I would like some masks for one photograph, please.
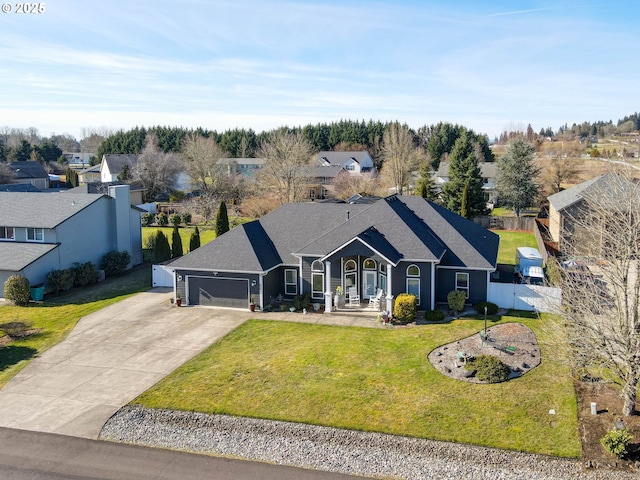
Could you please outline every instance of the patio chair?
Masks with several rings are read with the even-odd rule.
[[[369,301],[369,308],[377,310],[381,309],[380,308],[380,304],[383,294],[383,293],[382,289],[377,289],[377,292],[375,296],[370,296]]]
[[[357,287],[351,287],[348,289],[349,301],[349,306],[359,306],[360,304],[360,296],[357,291]]]

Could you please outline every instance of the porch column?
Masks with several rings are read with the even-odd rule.
[[[392,285],[393,270],[394,268],[392,264],[388,263],[387,266],[387,282],[386,305],[386,312],[387,310],[391,316],[393,313],[393,301],[394,297],[392,291],[393,293],[393,283]]]
[[[332,310],[332,302],[331,279],[331,261],[325,261],[325,291],[324,295],[325,303],[325,308],[324,312],[329,314]]]
[[[431,265],[431,310],[435,310],[435,274],[436,266],[434,261]]]

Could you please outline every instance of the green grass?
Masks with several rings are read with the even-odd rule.
[[[151,235],[158,231],[162,231],[168,239],[171,246],[172,240],[173,227],[157,227],[142,227],[142,242],[143,248],[145,248]],[[179,231],[182,242],[184,252],[187,253],[189,248],[190,240],[192,232],[195,230],[195,227],[181,227]],[[211,241],[216,237],[214,229],[206,229],[198,227],[200,231],[201,245],[203,245]]]
[[[33,329],[41,329],[39,333],[14,341],[0,349],[0,388],[4,386],[11,378],[27,365],[31,359],[63,340],[82,317],[128,297],[135,293],[149,289],[151,284],[151,270],[149,265],[143,265],[121,276],[108,279],[98,284],[71,290],[67,294],[49,298],[45,296],[45,302],[22,307],[7,305],[0,307],[0,324],[17,321],[26,323]]]
[[[516,231],[494,230],[492,231],[500,236],[500,243],[498,257],[498,263],[503,264],[515,265],[516,248],[525,246],[528,247],[538,248],[535,236],[531,233]]]
[[[521,321],[533,328],[541,341],[543,363],[523,377],[502,384],[478,385],[455,380],[439,373],[427,360],[428,353],[436,347],[476,333],[484,327],[481,319],[464,319],[445,324],[390,330],[327,326],[250,320],[132,402],[152,408],[163,408],[290,421],[464,443],[577,458],[581,452],[577,420],[577,403],[568,366],[548,357],[543,331],[538,324],[539,320],[504,316],[501,321]],[[553,417],[547,413],[552,407],[557,413]]]

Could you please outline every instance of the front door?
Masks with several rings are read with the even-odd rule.
[[[376,283],[377,271],[371,271],[365,270],[363,273],[363,299],[365,298],[367,299],[376,295]]]

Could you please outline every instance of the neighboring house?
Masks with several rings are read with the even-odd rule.
[[[46,273],[54,269],[65,269],[73,266],[74,262],[84,263],[91,260],[99,269],[103,255],[113,250],[130,252],[133,266],[142,263],[142,247],[140,218],[142,211],[129,203],[129,186],[123,185],[110,187],[109,196],[80,193],[38,193],[0,192],[0,285],[2,296],[5,282],[9,276],[16,274],[24,275],[32,285],[46,282]]]
[[[130,175],[131,173],[132,175],[139,158],[139,155],[135,154],[104,154],[100,166],[100,181],[104,183],[113,182],[118,182],[118,177],[122,172],[125,165],[129,168]]]
[[[0,192],[43,192],[29,183],[28,183],[24,184],[4,184],[0,185]]]
[[[393,298],[403,292],[415,294],[421,310],[434,309],[436,302],[446,302],[448,293],[453,290],[464,290],[468,304],[486,300],[490,274],[496,270],[499,236],[442,207],[416,196],[391,196],[370,204],[356,204],[324,202],[290,203],[259,219],[238,226],[211,242],[170,263],[167,267],[174,272],[177,291],[187,304],[246,308],[252,299],[258,306],[268,305],[280,297],[290,299],[299,294],[309,293],[315,303],[324,303],[326,309],[331,309],[331,297],[339,285],[345,293],[353,286],[364,301],[375,294],[378,288],[383,290],[388,308],[393,304]]]
[[[479,165],[483,182],[483,189],[487,203],[496,204],[498,203],[497,177],[498,166],[496,162],[480,162]],[[441,188],[443,184],[449,181],[449,162],[441,162],[437,172],[435,173],[433,178],[436,185]]]
[[[615,173],[608,173],[591,179],[552,195],[548,197],[549,207],[548,229],[555,247],[561,256],[567,252],[567,245],[576,234],[576,228],[573,219],[576,218],[584,207],[583,199],[585,195],[601,195],[605,192],[619,192],[619,185],[616,187],[609,187],[610,181],[615,185],[619,184],[620,180]]]
[[[325,199],[333,196],[334,188],[332,182],[341,172],[345,171],[341,165],[326,165],[313,167],[312,177],[309,184],[307,185],[308,193],[308,198],[312,200],[321,199]]]
[[[101,182],[101,164],[98,164],[91,167],[78,171],[78,179],[80,185],[95,182]]]
[[[362,151],[341,152],[333,151],[323,151],[318,153],[317,158],[317,164],[321,166],[339,166],[353,174],[368,173],[373,172],[374,168],[373,160],[367,151]]]
[[[229,176],[240,175],[251,177],[264,165],[264,159],[260,158],[221,158],[215,163],[220,168],[221,172]]]
[[[125,184],[121,182],[116,182],[102,183],[98,181],[82,184],[77,187],[65,191],[65,193],[83,193],[109,195],[109,187]],[[145,188],[141,185],[136,183],[128,184],[130,192],[130,205],[143,205],[143,199]]]
[[[95,154],[87,152],[74,152],[70,153],[65,151],[62,156],[66,159],[67,163],[73,166],[77,165],[80,166],[88,166],[91,159]]]
[[[39,189],[44,190],[49,188],[49,176],[48,174],[40,163],[36,161],[20,161],[10,163],[9,166],[15,173],[14,183],[26,184],[30,184]]]

